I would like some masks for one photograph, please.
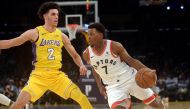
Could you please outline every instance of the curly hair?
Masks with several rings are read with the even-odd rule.
[[[59,5],[53,2],[46,2],[42,4],[39,9],[37,15],[38,13],[38,15],[40,19],[44,19],[43,16],[45,14],[51,9],[56,9],[60,12],[61,9],[60,9]]]

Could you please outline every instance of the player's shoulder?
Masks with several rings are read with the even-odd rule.
[[[61,33],[59,34],[64,34],[61,30],[60,28],[56,28],[56,32]]]
[[[61,35],[63,40],[65,41],[69,41],[69,37],[64,33],[62,31]]]
[[[31,34],[36,33],[38,33],[38,31],[35,27],[34,29],[29,29],[24,32]]]
[[[28,37],[33,37],[37,35],[38,35],[38,31],[35,29],[29,29],[27,30],[22,34]]]
[[[30,29],[26,30],[23,34],[29,38],[30,40],[30,41],[34,42],[38,37],[38,31],[35,27],[34,29]]]
[[[83,52],[83,58],[87,61],[88,61],[89,55],[89,51],[88,46]]]
[[[87,47],[83,52],[84,56],[85,55],[89,53],[89,49],[88,48],[90,47]]]
[[[119,48],[124,46],[119,42],[111,40],[111,46],[114,50],[114,48],[118,48],[119,46]]]

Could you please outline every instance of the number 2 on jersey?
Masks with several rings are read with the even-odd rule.
[[[55,60],[54,51],[54,49],[52,48],[48,48],[49,55],[48,56],[48,60]]]
[[[105,73],[108,74],[107,67],[108,66],[103,66],[100,68],[104,68],[105,69]]]

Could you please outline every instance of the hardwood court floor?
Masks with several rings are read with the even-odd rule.
[[[167,109],[190,109],[190,101],[188,102],[169,102]],[[149,108],[143,104],[137,104],[139,105],[135,105],[134,104],[133,109],[151,109],[153,108]]]
[[[168,108],[166,109],[190,109],[190,101],[186,102],[170,102]],[[80,109],[78,105],[67,106],[63,105],[60,105],[56,106],[50,106],[46,107],[42,106],[33,106],[35,107],[30,109]],[[132,109],[151,109],[153,108],[149,108],[144,105],[145,104],[139,103],[141,104],[133,104],[133,105]],[[94,109],[109,109],[107,105],[93,105]],[[7,107],[1,106],[0,105],[0,109],[8,109]]]

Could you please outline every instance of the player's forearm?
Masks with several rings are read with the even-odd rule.
[[[103,87],[104,87],[101,81],[102,80],[97,80],[96,83],[99,89],[99,90]]]
[[[148,66],[146,66],[141,62],[139,60],[132,58],[134,59],[132,59],[126,63],[130,64],[129,65],[133,67],[137,70],[139,70],[139,69],[147,67]]]
[[[97,85],[99,89],[102,87],[102,84],[100,76],[95,72],[93,72],[93,75],[95,79]]]
[[[7,40],[0,40],[0,49],[7,49],[11,47],[11,41]]]
[[[84,65],[81,58],[77,53],[73,58],[73,59],[75,63],[75,65],[76,63],[79,68],[81,66]]]
[[[6,40],[0,40],[0,49],[6,49],[16,46],[18,46],[29,40],[28,37],[24,36],[26,35],[22,35],[20,36],[12,39]]]

